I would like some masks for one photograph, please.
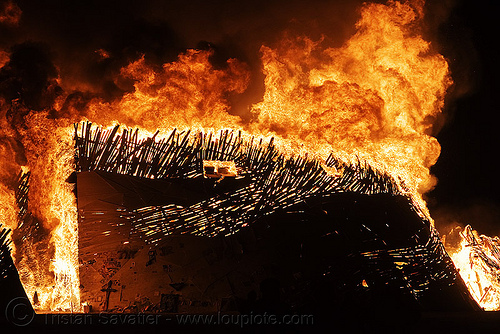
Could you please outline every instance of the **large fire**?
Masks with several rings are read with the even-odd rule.
[[[73,170],[73,123],[86,119],[108,127],[118,123],[141,128],[147,133],[160,129],[157,141],[172,128],[216,130],[224,128],[240,129],[245,134],[263,137],[275,137],[277,146],[289,154],[308,154],[323,160],[331,153],[345,160],[364,159],[373,166],[394,176],[426,213],[422,195],[436,184],[429,170],[440,154],[440,145],[431,134],[433,121],[442,110],[447,89],[452,83],[445,58],[433,52],[429,43],[422,38],[420,30],[423,14],[423,2],[389,2],[385,4],[366,4],[362,7],[356,33],[340,48],[324,48],[321,40],[286,35],[276,47],[262,46],[261,52],[265,89],[261,102],[250,107],[252,122],[230,113],[230,97],[246,91],[252,73],[246,63],[230,58],[223,68],[213,66],[210,60],[213,51],[189,50],[179,55],[177,60],[159,67],[149,64],[145,57],[140,57],[123,68],[115,81],[132,80],[135,89],[116,102],[95,98],[81,107],[77,98],[69,92],[61,93],[54,104],[43,111],[25,111],[20,126],[9,115],[13,108],[20,108],[15,101],[1,101],[1,137],[18,137],[23,146],[26,162],[16,161],[13,155],[14,144],[0,146],[0,224],[16,229],[16,208],[13,188],[8,176],[23,168],[30,171],[29,209],[50,231],[50,244],[54,246],[50,263],[34,263],[33,257],[22,257],[18,251],[14,254],[22,282],[29,297],[37,309],[43,311],[80,311],[78,263],[78,231],[76,201],[70,184],[65,181]],[[478,293],[485,300],[494,298],[492,288],[485,294],[482,284]],[[68,78],[58,78],[57,82],[63,87],[73,85]],[[8,54],[2,51],[3,65],[9,66]]]

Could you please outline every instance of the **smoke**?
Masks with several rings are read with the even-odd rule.
[[[148,63],[160,66],[164,63],[174,61],[179,53],[189,48],[204,48],[209,47],[215,51],[211,60],[214,65],[224,67],[228,58],[236,58],[248,64],[253,75],[248,90],[238,98],[232,100],[232,113],[248,118],[248,106],[258,101],[264,92],[259,49],[263,44],[271,46],[279,40],[283,31],[299,32],[316,40],[325,35],[325,41],[332,46],[339,45],[353,33],[355,21],[359,18],[358,9],[362,1],[237,1],[191,1],[187,4],[183,1],[95,1],[76,2],[44,1],[36,2],[19,0],[16,6],[23,11],[18,29],[0,37],[0,44],[5,50],[29,40],[50,47],[53,62],[59,71],[59,85],[69,94],[78,91],[86,94],[89,98],[97,96],[108,101],[120,98],[124,94],[133,90],[132,81],[116,82],[120,69],[144,55]]]
[[[22,12],[20,8],[12,1],[6,1],[1,3],[0,4],[0,23],[5,25],[8,26],[17,26],[19,23],[21,16]]]
[[[189,48],[204,48],[209,47],[215,51],[211,59],[215,66],[225,66],[227,58],[236,58],[248,64],[252,74],[248,89],[242,94],[231,97],[231,112],[248,121],[251,116],[249,106],[261,100],[264,89],[260,49],[262,45],[274,47],[286,31],[293,36],[307,36],[313,40],[323,39],[323,47],[338,47],[354,33],[362,1],[281,0],[269,1],[238,1],[218,0],[209,2],[198,0],[187,2],[178,0],[168,1],[102,1],[92,0],[83,2],[35,1],[18,0],[17,4],[9,2],[19,10],[20,21],[18,28],[0,36],[0,46],[6,49],[29,40],[46,45],[51,50],[53,63],[59,70],[59,85],[68,95],[78,91],[88,98],[99,97],[109,101],[120,99],[126,93],[133,91],[133,81],[127,80],[116,82],[121,68],[144,55],[147,62],[158,66],[175,60],[178,54]],[[454,6],[448,1],[440,5],[433,1],[427,6],[428,26],[433,28],[446,20],[446,13]]]
[[[37,43],[28,42],[14,45],[10,51],[10,58],[0,70],[0,98],[3,103],[1,107],[0,156],[1,165],[0,180],[3,185],[10,189],[15,189],[16,178],[20,171],[20,167],[26,164],[25,150],[22,141],[22,136],[19,131],[25,127],[25,118],[29,113],[43,110],[52,107],[56,99],[62,92],[57,83],[57,70],[51,60],[47,47]]]
[[[27,110],[32,110],[39,111],[51,107],[58,95],[62,92],[56,81],[58,74],[57,70],[51,59],[47,46],[39,43],[25,42],[25,43],[14,45],[11,50],[10,60],[0,69],[0,96],[7,101],[19,100],[26,106]],[[22,110],[16,110],[12,107],[7,116],[13,123],[21,121],[24,115]]]
[[[464,20],[471,8],[465,5],[466,1],[455,0],[435,1],[426,1],[425,12],[425,22],[422,32],[426,39],[433,41],[432,47],[437,52],[444,55],[448,61],[453,80],[453,85],[448,89],[445,101],[445,112],[441,113],[433,124],[433,134],[437,135],[446,126],[450,124],[454,117],[457,109],[457,104],[464,98],[473,94],[480,88],[480,76],[478,72],[482,66],[479,53],[475,43],[475,37],[473,31],[468,22]]]
[[[440,177],[438,185],[434,191],[430,193],[430,209],[440,231],[445,235],[448,224],[471,225],[477,232],[489,235],[500,235],[499,223],[500,219],[499,208],[500,197],[498,192],[500,181],[496,176],[498,167],[492,160],[492,154],[497,151],[497,145],[500,140],[497,122],[493,121],[498,111],[498,100],[495,92],[499,90],[498,78],[499,74],[497,55],[492,43],[498,30],[496,20],[498,9],[498,3],[489,1],[479,4],[475,2],[454,0],[428,2],[427,18],[427,33],[436,41],[435,48],[447,57],[454,82],[446,97],[446,110],[434,125],[435,132],[439,131],[437,138],[442,146],[442,155],[431,171]]]
[[[5,49],[28,40],[44,43],[50,47],[55,56],[54,60],[60,71],[61,83],[66,90],[88,90],[110,99],[116,98],[133,87],[117,85],[113,80],[120,68],[144,54],[149,62],[157,64],[173,61],[179,53],[187,48],[194,48],[209,44],[217,51],[213,58],[214,63],[223,64],[229,58],[237,58],[249,64],[254,71],[255,81],[261,81],[259,48],[264,44],[273,47],[285,30],[294,35],[305,35],[314,40],[324,37],[328,47],[339,46],[354,33],[354,24],[359,18],[359,8],[363,1],[279,0],[233,1],[225,0],[207,1],[195,0],[188,3],[180,0],[164,1],[105,1],[91,0],[83,2],[40,1],[18,0],[17,2],[7,1],[1,4],[0,17],[16,17],[14,26],[0,20],[0,29],[10,29],[8,34],[0,34],[0,45]],[[449,21],[456,0],[441,1],[427,1],[425,10],[426,26],[425,32],[431,39],[438,40],[434,32],[445,27],[444,23]],[[437,43],[436,46],[459,51],[461,44]],[[105,51],[107,56],[103,57],[99,50]]]

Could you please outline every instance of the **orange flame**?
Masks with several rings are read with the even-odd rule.
[[[156,70],[147,64],[143,57],[127,66],[121,70],[121,77],[134,80],[135,91],[126,95],[119,101],[115,103],[107,103],[97,100],[90,104],[88,118],[93,121],[97,121],[102,124],[109,124],[114,121],[124,122],[129,126],[139,126],[153,131],[158,128],[187,127],[235,127],[239,122],[239,117],[228,114],[229,106],[225,96],[232,93],[242,93],[247,87],[250,74],[246,65],[234,59],[227,60],[227,70],[219,70],[214,68],[209,61],[212,51],[189,50],[185,53],[178,56],[178,61],[164,64],[162,68]]]
[[[482,308],[489,311],[493,310],[496,311],[500,310],[500,284],[499,280],[500,268],[500,239],[497,237],[492,238],[484,235],[480,235],[468,225],[462,231],[459,226],[461,242],[458,248],[454,249],[448,248],[447,250],[472,296]]]
[[[11,179],[19,172],[19,167],[15,161],[15,156],[12,142],[4,139],[13,137],[13,133],[7,123],[5,115],[5,101],[0,100],[0,183],[0,226],[4,226],[11,229],[17,228],[17,208],[14,189],[11,183]],[[12,251],[15,255],[15,245],[11,244]],[[0,57],[3,55],[0,51]]]
[[[415,8],[408,3],[391,2],[387,5],[369,4],[363,8],[361,19],[357,24],[358,32],[341,48],[320,49],[320,42],[314,42],[307,38],[287,39],[276,49],[262,47],[266,89],[263,101],[252,108],[258,115],[260,126],[265,126],[274,133],[290,138],[297,138],[317,147],[324,145],[341,155],[352,156],[356,154],[373,164],[403,178],[407,185],[423,193],[431,189],[435,182],[428,170],[436,161],[440,152],[440,146],[436,139],[429,135],[433,120],[442,110],[445,93],[451,82],[446,61],[442,56],[431,53],[429,49],[430,45],[418,34],[415,28],[421,15],[421,4]]]
[[[322,160],[331,152],[346,160],[360,158],[402,180],[425,211],[421,195],[436,184],[428,169],[436,162],[440,152],[439,142],[430,135],[433,121],[442,110],[445,92],[451,83],[445,58],[431,51],[430,44],[421,37],[418,30],[423,14],[423,2],[405,3],[390,1],[386,4],[367,4],[362,7],[356,33],[340,48],[322,48],[322,41],[313,41],[306,37],[287,37],[275,48],[261,46],[265,90],[262,100],[250,108],[256,119],[249,123],[230,113],[229,96],[244,92],[250,80],[249,66],[230,58],[224,69],[214,68],[210,61],[211,51],[188,50],[174,61],[159,68],[149,65],[144,56],[123,68],[117,80],[133,80],[135,89],[118,101],[109,102],[94,98],[85,111],[86,118],[105,126],[116,122],[153,131],[159,128],[166,131],[174,127],[206,129],[238,128],[257,136],[276,136],[277,146],[291,154],[308,153]],[[51,269],[54,277],[43,282],[40,294],[41,308],[47,310],[79,310],[78,247],[78,229],[75,198],[66,180],[72,170],[72,155],[71,122],[82,120],[77,109],[71,119],[49,119],[46,112],[39,113],[31,112],[26,118],[27,128],[20,129],[32,178],[29,197],[31,209],[52,231],[51,239],[55,248]],[[23,283],[31,299],[37,285],[28,263],[20,262]],[[0,187],[1,204],[0,209],[12,213],[13,204],[12,193]],[[63,103],[59,99],[53,107],[56,112],[61,110]],[[2,159],[8,158],[3,151]]]
[[[28,167],[32,174],[29,195],[30,211],[48,227],[52,230],[51,241],[54,245],[54,256],[49,266],[54,277],[45,277],[45,282],[33,282],[33,275],[23,275],[28,268],[18,268],[22,277],[28,277],[23,283],[29,297],[32,299],[36,290],[40,304],[39,308],[43,310],[76,311],[80,310],[78,263],[78,231],[76,201],[72,190],[73,186],[66,181],[74,169],[73,162],[74,149],[72,123],[65,119],[57,120],[49,120],[46,113],[31,113],[26,119],[26,128],[21,131],[24,141],[28,163]]]

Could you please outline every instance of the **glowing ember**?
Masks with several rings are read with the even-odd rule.
[[[478,304],[486,310],[500,310],[500,239],[497,237],[492,238],[484,235],[480,235],[468,225],[460,232],[461,242],[457,250],[448,250],[449,253],[462,278],[466,284],[471,294]]]
[[[217,178],[229,176],[235,176],[238,174],[236,166],[234,161],[227,161],[207,160],[203,160],[204,176],[207,177],[217,177]]]

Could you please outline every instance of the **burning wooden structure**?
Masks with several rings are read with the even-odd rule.
[[[243,137],[240,132],[225,130],[217,134],[172,131],[165,139],[156,139],[158,133],[140,140],[138,130],[124,129],[120,134],[118,126],[107,130],[83,123],[75,125],[75,147],[76,177],[67,181],[76,183],[79,221],[79,244],[81,300],[92,311],[128,312],[213,312],[219,310],[245,311],[253,307],[262,309],[270,306],[268,296],[273,295],[283,308],[299,311],[342,308],[380,305],[381,299],[389,304],[428,309],[471,309],[476,307],[439,239],[437,232],[401,183],[362,162],[348,164],[331,155],[324,163],[305,157],[285,157],[272,142]],[[28,189],[28,175],[21,179],[18,199],[21,209],[21,221],[40,230],[23,205]]]

